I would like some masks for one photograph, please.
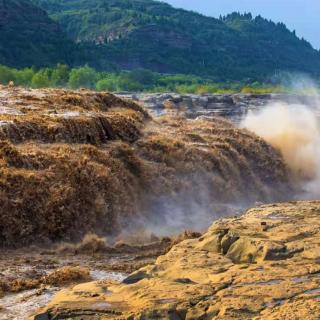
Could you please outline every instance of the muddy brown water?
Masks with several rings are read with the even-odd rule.
[[[84,254],[61,254],[34,248],[33,249],[11,250],[4,250],[0,251],[1,262],[0,263],[0,280],[21,279],[36,279],[49,274],[55,270],[68,266],[79,266],[87,268],[90,272],[90,276],[93,281],[107,280],[113,282],[120,282],[127,277],[128,274],[142,266],[152,263],[161,252],[154,249],[151,250],[142,248],[140,253],[114,253],[110,254],[106,253]],[[0,299],[0,320],[21,320],[26,319],[36,311],[47,304],[52,298],[57,291],[65,286],[59,286],[41,285],[36,288],[19,292],[6,292]],[[74,282],[69,285],[74,285]]]
[[[50,252],[35,248],[29,248],[16,251],[0,250],[0,280],[25,279],[37,279],[48,274],[54,270],[67,266],[82,266],[89,269],[91,278],[96,281],[100,280],[121,281],[130,273],[138,268],[153,262],[162,251],[160,250],[143,250],[139,253],[116,253],[80,254],[62,254],[52,251]],[[10,293],[6,292],[0,299],[0,320],[21,320],[26,319],[37,310],[47,304],[53,296],[62,287],[48,286],[42,286],[29,290],[25,290],[20,292]],[[192,118],[199,117],[223,116],[238,124],[249,111],[259,110],[264,107],[271,99],[262,97],[249,99],[240,96],[232,98],[237,102],[233,105],[226,101],[212,103],[200,110],[195,110],[191,107],[188,111],[188,116]],[[140,101],[144,100],[144,105],[151,109],[152,113],[161,115],[164,109],[156,98],[152,97],[148,98],[140,97]],[[198,97],[185,97],[176,104],[180,106],[191,99],[195,105],[200,101]],[[14,114],[16,110],[4,107],[0,109],[0,113]],[[316,288],[305,294],[319,294],[319,288]],[[75,114],[71,113],[67,116],[72,116]],[[305,281],[300,279],[296,281]],[[2,123],[0,120],[0,127]]]

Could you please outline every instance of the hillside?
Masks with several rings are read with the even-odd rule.
[[[45,11],[33,5],[30,1],[24,0],[0,0],[0,64],[17,67],[34,66],[45,66],[52,65],[58,62],[62,62],[71,63],[71,49],[73,45],[67,38],[57,23],[50,19]]]
[[[189,121],[183,118],[165,117],[161,119],[151,118],[141,106],[108,93],[98,93],[91,91],[70,91],[59,89],[43,89],[33,90],[0,86],[0,125],[0,247],[19,247],[31,243],[66,240],[77,240],[92,231],[102,235],[116,235],[130,226],[133,230],[147,227],[143,223],[147,220],[151,230],[181,231],[190,226],[201,229],[213,219],[229,210],[229,206],[238,206],[246,202],[283,200],[293,191],[287,168],[278,152],[261,139],[243,129],[239,129],[223,119]]]
[[[82,44],[85,54],[77,59],[77,63],[88,62],[95,67],[102,69],[110,68],[110,62],[122,69],[146,68],[163,73],[188,73],[212,77],[219,80],[254,78],[262,79],[281,71],[294,71],[305,72],[315,76],[320,74],[320,53],[312,48],[309,43],[298,38],[295,33],[288,30],[285,25],[280,23],[276,24],[259,16],[254,19],[250,14],[242,15],[235,13],[219,19],[207,17],[196,13],[174,8],[167,4],[149,0],[114,0],[110,1],[100,0],[32,0],[38,5],[47,10],[51,17],[59,23],[71,39]]]
[[[320,54],[307,42],[298,38],[295,33],[288,30],[284,24],[276,24],[261,17],[254,18],[249,14],[241,15],[237,13],[217,19],[180,9],[176,9],[165,3],[148,0],[27,0],[0,0],[0,64],[16,67],[37,66],[47,67],[62,62],[74,67],[87,64],[101,71],[116,71],[143,68],[162,73],[177,74],[193,74],[216,81],[239,80],[265,80],[283,71],[307,73],[315,77],[320,76]]]

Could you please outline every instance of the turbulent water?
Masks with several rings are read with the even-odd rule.
[[[224,96],[191,96],[153,95],[134,97],[138,104],[123,100],[109,94],[84,91],[7,89],[2,87],[0,94],[0,243],[7,255],[0,272],[0,295],[29,288],[27,280],[43,277],[38,272],[47,272],[48,266],[54,270],[66,264],[65,258],[55,252],[29,251],[23,252],[19,264],[15,267],[16,259],[6,248],[19,248],[31,244],[40,244],[50,248],[61,241],[76,243],[62,245],[64,249],[72,248],[67,264],[88,264],[93,280],[110,278],[109,270],[100,269],[117,261],[113,270],[122,270],[123,265],[139,267],[142,261],[146,263],[169,248],[169,244],[158,237],[176,234],[186,229],[204,231],[215,219],[228,215],[234,215],[257,203],[317,197],[319,193],[319,105],[315,97],[288,96]],[[56,289],[51,286],[39,292],[38,288],[24,292],[6,295],[0,302],[0,319],[23,319],[25,307],[34,310],[47,303]],[[88,256],[76,257],[82,244],[76,244],[84,235],[93,232],[109,239],[111,247],[105,248],[106,243],[96,236],[94,246],[90,243]],[[137,243],[154,240],[158,241],[154,248],[147,245],[139,249],[141,256],[135,256],[135,251],[121,242],[113,244],[119,240]],[[103,241],[103,255],[95,257],[94,253]],[[33,271],[22,275],[21,271],[31,266]],[[124,248],[131,254],[123,258]],[[117,279],[121,279],[121,274],[111,274]]]
[[[190,95],[168,94],[138,94],[129,96],[145,106],[154,114],[159,115],[169,113],[182,112],[190,118],[210,118],[218,116],[228,119],[241,128],[245,128],[261,137],[281,152],[291,172],[291,178],[295,184],[299,186],[301,192],[294,196],[298,199],[317,199],[320,195],[320,155],[319,151],[320,139],[320,97],[317,90],[313,89],[312,82],[306,81],[307,88],[310,94],[279,94],[251,95],[238,94],[232,95]],[[293,81],[295,88],[299,91],[306,80],[302,81]]]
[[[297,197],[307,199],[319,199],[320,195],[320,123],[317,111],[320,104],[312,105],[302,104],[272,103],[261,110],[257,112],[249,112],[242,122],[242,126],[252,131],[280,150],[292,174],[292,178],[301,186],[302,193]]]
[[[319,96],[315,90],[311,95],[287,94],[271,94],[257,95],[253,94],[213,95],[203,95],[187,94],[183,95],[174,93],[156,94],[123,94],[118,96],[135,101],[144,106],[152,115],[159,116],[166,114],[172,114],[181,113],[190,118],[205,117],[212,117],[219,116],[228,119],[238,125],[251,112],[256,113],[273,104],[281,104],[310,106],[316,115],[320,119]]]
[[[80,240],[88,231],[111,237],[121,232],[134,233],[146,227],[158,235],[170,235],[188,229],[204,230],[213,219],[235,212],[234,208],[243,208],[255,203],[283,200],[293,191],[287,168],[279,152],[260,138],[246,130],[240,129],[222,118],[198,117],[188,121],[181,113],[163,117],[151,117],[137,104],[119,99],[109,94],[80,91],[76,92],[60,90],[27,90],[14,88],[5,90],[1,102],[6,111],[0,114],[1,125],[0,130],[1,191],[0,196],[0,241],[5,246],[19,246],[36,242],[47,243],[64,240]]]

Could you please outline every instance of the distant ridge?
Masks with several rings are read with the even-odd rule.
[[[28,9],[25,13],[26,19],[15,18],[11,23],[10,34],[17,39],[5,46],[1,42],[0,55],[0,64],[9,61],[11,65],[18,65],[34,64],[35,58],[30,48],[38,48],[36,62],[43,64],[54,64],[57,60],[66,61],[65,53],[67,53],[72,65],[88,64],[100,70],[131,69],[144,68],[163,73],[174,73],[193,74],[219,80],[264,79],[283,71],[306,73],[316,77],[320,75],[320,53],[306,41],[297,37],[294,32],[289,31],[283,23],[276,24],[259,16],[254,18],[249,14],[234,13],[220,19],[210,18],[194,12],[174,8],[166,3],[148,0],[30,0],[36,5],[47,11],[50,17],[59,24],[77,49],[77,57],[69,53],[72,49],[57,26],[39,9],[33,9],[27,0],[0,0],[0,25],[5,4],[10,4],[11,16],[17,17],[21,9],[19,3]],[[16,44],[26,48],[26,55],[19,55],[15,52]],[[0,29],[0,36],[8,38],[8,30],[4,30],[2,25]],[[20,31],[27,28],[24,46]],[[10,53],[13,53],[14,59],[10,59]]]

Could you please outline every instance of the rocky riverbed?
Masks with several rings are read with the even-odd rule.
[[[267,105],[274,103],[279,103],[298,104],[312,106],[320,118],[320,110],[317,105],[319,100],[317,96],[311,95],[285,94],[219,94],[211,95],[205,94],[201,95],[191,94],[163,93],[154,94],[140,93],[133,94],[123,93],[117,96],[135,101],[145,107],[152,115],[177,114],[183,114],[190,118],[203,117],[212,117],[219,116],[227,118],[238,124],[250,111],[257,111],[262,109]]]
[[[250,210],[240,217],[217,220],[204,235],[196,239],[184,241],[174,247],[165,255],[158,258],[156,262],[133,273],[119,284],[111,285],[103,281],[93,282],[72,287],[58,293],[46,308],[32,319],[36,320],[49,319],[144,319],[228,320],[249,319],[263,320],[272,319],[299,319],[318,320],[320,315],[320,202],[298,202],[262,206]]]
[[[40,308],[46,305],[60,289],[90,280],[101,281],[107,281],[111,284],[121,281],[136,269],[154,262],[158,256],[165,253],[178,239],[153,239],[152,244],[137,246],[120,243],[116,246],[108,247],[104,239],[91,236],[84,241],[81,246],[77,246],[62,244],[46,249],[37,247],[14,250],[0,250],[0,320],[19,320],[26,319]],[[182,235],[181,241],[185,237],[192,237],[192,234]]]

